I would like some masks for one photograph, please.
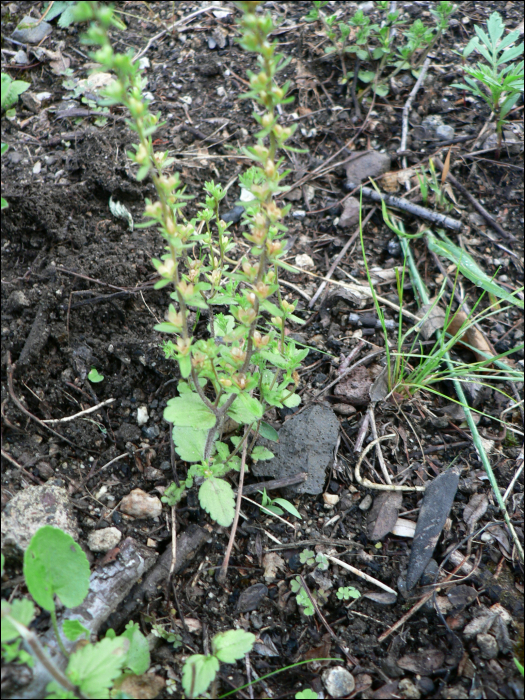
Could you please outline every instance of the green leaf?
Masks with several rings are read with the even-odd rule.
[[[189,427],[174,426],[172,431],[173,441],[177,452],[182,460],[189,462],[198,462],[204,460],[204,451],[209,430],[205,429],[197,429]]]
[[[1,624],[1,633],[2,645],[19,637],[19,633],[14,626],[4,615],[8,614],[22,625],[28,627],[32,620],[35,614],[35,606],[30,600],[24,598],[20,599],[15,599],[11,604],[6,600],[2,599],[1,604],[2,613]]]
[[[297,394],[292,394],[292,395],[285,399],[281,399],[283,404],[288,408],[293,408],[301,404],[301,397]]]
[[[309,688],[303,690],[296,693],[295,695],[295,699],[298,700],[317,700],[318,696],[318,694]]]
[[[146,672],[150,665],[150,659],[149,644],[146,638],[140,630],[138,623],[134,623],[130,621],[126,626],[125,631],[119,636],[128,640],[130,644],[127,652],[124,666],[132,671],[136,675],[140,675]]]
[[[262,446],[257,446],[252,449],[251,457],[253,461],[266,460],[272,459],[275,455],[271,451],[266,448]]]
[[[262,420],[259,427],[259,434],[266,439],[275,442],[279,442],[279,436],[277,431],[272,426]]]
[[[457,265],[461,273],[471,281],[491,294],[523,309],[525,303],[495,283],[478,265],[471,255],[457,246],[443,233],[440,234],[441,240],[429,232],[426,233],[427,244],[430,251],[447,258]]]
[[[209,429],[214,427],[216,422],[216,418],[212,411],[205,405],[197,393],[192,392],[169,400],[163,414],[164,419],[179,427],[192,427],[196,429]]]
[[[109,689],[113,684],[113,682],[120,674],[126,658],[126,652],[129,646],[129,640],[120,637],[114,639],[106,638],[94,645],[89,644],[80,648],[70,657],[66,673],[71,681],[90,697],[99,698],[109,698]]]
[[[99,373],[95,367],[92,367],[90,371],[87,376],[88,380],[93,383],[98,383],[104,380],[104,376]]]
[[[24,554],[23,570],[27,587],[36,603],[46,610],[51,611],[55,610],[54,593],[58,596],[63,605],[70,608],[80,605],[88,593],[89,586],[90,568],[86,555],[70,535],[57,528],[46,525],[38,530],[32,538]]]
[[[206,656],[199,654],[189,657],[184,665],[182,675],[182,687],[187,698],[197,698],[205,693],[215,678],[219,668],[219,660],[215,657],[210,655]]]
[[[202,508],[209,513],[211,518],[217,522],[220,526],[227,527],[231,525],[234,519],[235,507],[235,502],[233,490],[229,483],[222,479],[215,477],[210,477],[204,481],[199,490],[199,501]]]
[[[212,652],[221,662],[231,664],[237,660],[241,659],[252,650],[255,640],[255,635],[239,629],[222,632],[214,636],[212,640]]]
[[[303,519],[301,515],[294,505],[287,500],[282,498],[275,498],[272,502],[278,504],[288,512],[293,515],[299,519]]]
[[[249,424],[262,418],[264,413],[264,410],[260,402],[255,398],[245,394],[239,394],[228,411],[227,414],[234,420],[239,423],[245,424]],[[228,399],[224,396],[224,400]]]
[[[85,627],[77,620],[66,620],[63,622],[62,629],[64,634],[69,641],[74,641],[79,638],[82,634],[86,634],[86,639],[89,640],[90,636],[90,631]]]

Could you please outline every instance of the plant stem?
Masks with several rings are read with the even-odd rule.
[[[247,452],[247,438],[244,443],[241,461],[240,473],[237,497],[235,514],[230,534],[229,540],[221,568],[217,577],[217,581],[221,584],[225,583],[229,561],[235,538],[238,522],[242,498],[245,464]],[[246,439],[251,428],[251,424],[245,431],[245,437]]]

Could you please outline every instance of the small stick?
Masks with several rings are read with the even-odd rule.
[[[172,557],[168,579],[168,581],[171,581],[175,567],[176,561],[176,509],[175,505],[171,506],[172,526]]]
[[[376,586],[397,597],[397,592],[385,584],[354,567],[341,560],[330,555],[325,555],[327,558],[343,568],[353,573],[359,577]]]
[[[246,457],[247,453],[247,440],[245,439],[243,447],[241,462],[239,482],[235,513],[229,540],[221,568],[217,577],[217,581],[221,584],[225,583],[229,561],[235,538],[236,531],[238,523],[242,497]],[[251,426],[248,426],[248,432]],[[245,433],[245,438],[247,437]]]
[[[363,444],[367,434],[369,426],[369,422],[370,418],[368,412],[363,416],[359,429],[354,448],[354,451],[357,455],[361,452]]]
[[[402,198],[383,194],[377,192],[373,189],[361,186],[351,182],[347,182],[347,186],[349,190],[360,189],[363,195],[377,202],[385,202],[388,206],[395,207],[416,216],[430,221],[436,224],[444,226],[457,232],[461,232],[464,227],[463,223],[453,218],[433,211]]]
[[[368,411],[369,415],[370,425],[373,437],[376,442],[376,454],[378,458],[381,468],[384,477],[387,484],[392,485],[391,478],[386,465],[382,451],[380,447],[373,408],[373,404],[371,404]]]
[[[360,467],[365,456],[376,444],[386,439],[394,438],[396,434],[389,434],[377,438],[369,443],[360,456],[355,468],[355,480],[361,485],[365,487],[383,491],[424,492],[427,487],[419,486],[410,486],[390,484],[379,484],[362,478],[360,472]]]
[[[430,56],[427,56],[422,66],[417,80],[408,97],[403,109],[402,118],[402,132],[401,143],[397,153],[406,151],[406,144],[408,132],[408,119],[411,105],[424,79],[430,63]]]
[[[60,419],[47,419],[42,421],[43,423],[50,424],[62,423],[69,422],[75,419],[84,415],[89,414],[97,410],[102,407],[111,403],[117,399],[112,398],[108,399],[97,405],[85,410],[71,416]]]
[[[323,291],[332,275],[349,248],[353,243],[359,234],[362,227],[370,220],[371,216],[375,213],[376,209],[374,206],[362,222],[360,227],[359,226],[347,242],[332,264],[323,281],[314,295],[309,302],[308,308],[312,308],[317,299]]]
[[[8,461],[12,464],[20,471],[30,479],[34,481],[37,484],[41,485],[43,482],[20,465],[7,453],[1,448],[1,455]]]

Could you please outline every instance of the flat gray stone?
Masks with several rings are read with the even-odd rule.
[[[356,226],[359,222],[359,201],[354,197],[350,197],[345,201],[344,208],[338,223],[338,226],[342,228],[348,228]]]
[[[269,448],[275,455],[274,459],[256,462],[251,468],[254,475],[281,479],[302,472],[306,472],[310,475],[305,482],[283,489],[286,498],[300,493],[319,494],[323,489],[327,469],[332,463],[339,433],[339,422],[333,410],[321,405],[314,405],[284,423],[279,432],[279,443],[274,443],[261,438],[260,443]]]
[[[11,38],[24,44],[38,44],[54,30],[48,22],[43,21],[39,22],[37,19],[27,15],[21,21],[12,34]]]
[[[370,177],[377,178],[390,170],[391,164],[391,159],[387,154],[372,150],[364,152],[354,152],[355,159],[349,162],[346,168],[347,179],[349,183],[359,184]]]

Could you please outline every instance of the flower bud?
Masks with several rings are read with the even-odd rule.
[[[143,164],[147,161],[148,155],[147,150],[143,144],[140,144],[138,148],[137,152],[135,155],[135,162],[139,164]]]
[[[264,170],[265,174],[269,177],[272,178],[275,174],[276,170],[274,162],[270,159],[266,162],[266,164]]]
[[[271,126],[274,120],[274,118],[272,114],[268,112],[264,114],[262,118],[261,123],[264,128],[267,128]],[[261,96],[262,98],[262,94],[261,92]]]

